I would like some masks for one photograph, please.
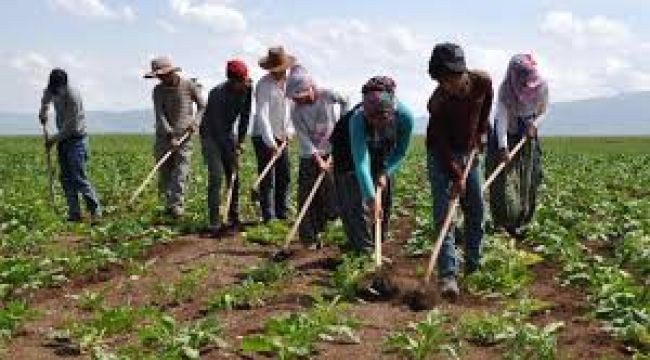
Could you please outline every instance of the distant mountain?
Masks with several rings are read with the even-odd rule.
[[[562,102],[550,104],[548,116],[544,123],[540,126],[540,130],[543,135],[601,136],[608,135],[650,135],[650,92],[635,92],[616,96],[590,99],[571,102]],[[423,134],[426,130],[427,118],[419,118],[416,125],[416,131]]]
[[[152,110],[132,110],[128,111],[86,111],[87,127],[90,133],[149,133],[153,132],[154,115]],[[0,112],[0,135],[40,134],[40,127],[37,114],[21,113],[4,113]],[[54,124],[50,124],[50,128],[53,129]]]
[[[636,92],[623,94],[616,96],[569,102],[554,103],[550,106],[548,118],[540,128],[543,135],[650,135],[650,92]],[[88,128],[90,133],[153,133],[153,113],[151,109],[116,112],[102,111],[87,111]],[[36,134],[40,133],[36,114],[18,113],[0,113],[0,135],[29,134]],[[421,134],[425,132],[428,119],[423,117],[416,120],[416,132]]]

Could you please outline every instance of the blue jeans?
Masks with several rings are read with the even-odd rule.
[[[98,200],[97,195],[91,184],[87,178],[86,169],[86,163],[89,157],[87,137],[64,139],[57,146],[60,169],[60,179],[66,198],[68,205],[68,215],[70,219],[78,219],[82,216],[78,196],[79,192],[85,201],[87,208],[92,215],[101,215],[101,206]]]
[[[471,272],[477,270],[479,266],[481,248],[484,232],[483,225],[484,209],[479,166],[476,160],[469,174],[466,183],[466,192],[461,196],[460,205],[464,215],[465,231],[465,241],[466,271]],[[450,200],[452,184],[452,179],[442,160],[434,153],[428,152],[428,170],[433,198],[433,216],[437,229],[441,227],[447,214],[448,207]],[[457,276],[458,272],[458,259],[455,246],[455,229],[456,225],[453,221],[444,239],[438,259],[438,272],[440,277]],[[455,159],[463,159],[462,163],[464,167],[466,155],[455,154]]]

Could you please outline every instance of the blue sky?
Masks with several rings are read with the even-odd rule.
[[[423,114],[426,100],[434,86],[426,74],[426,63],[433,44],[440,41],[457,41],[465,47],[470,66],[490,71],[497,86],[510,56],[517,52],[533,52],[550,83],[553,101],[562,101],[612,95],[622,92],[650,89],[650,0],[597,0],[561,1],[557,0],[487,1],[482,0],[428,1],[342,1],[162,0],[28,0],[14,2],[0,14],[0,80],[5,84],[0,91],[0,111],[35,112],[49,70],[54,66],[63,66],[83,92],[87,109],[118,110],[150,107],[150,90],[154,83],[140,78],[152,56],[162,54],[171,55],[187,76],[197,76],[209,88],[222,79],[224,61],[232,57],[242,57],[252,66],[255,78],[263,73],[255,64],[268,45],[282,44],[305,64],[321,84],[357,97],[360,86],[367,77],[381,73],[391,75],[397,79],[399,96],[419,114]]]

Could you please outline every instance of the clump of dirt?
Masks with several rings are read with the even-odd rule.
[[[416,278],[400,275],[395,266],[385,265],[377,271],[370,273],[363,281],[363,288],[367,289],[362,295],[363,299],[370,301],[385,301],[392,300],[396,303],[400,303],[404,304],[414,311],[418,311],[427,310],[433,308],[439,301],[438,293],[433,286],[423,284],[422,280]]]

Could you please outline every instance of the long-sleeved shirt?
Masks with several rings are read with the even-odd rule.
[[[39,113],[39,117],[47,122],[49,105],[53,103],[55,111],[55,120],[58,133],[51,138],[60,141],[75,137],[82,137],[86,135],[86,131],[85,114],[82,100],[79,90],[67,84],[63,89],[60,94],[54,94],[47,90],[44,91],[41,102],[41,107]]]
[[[331,151],[331,144],[329,140],[331,134],[338,119],[335,107],[338,103],[340,107],[340,114],[347,112],[349,103],[347,98],[333,91],[325,89],[316,90],[316,98],[314,102],[310,104],[295,104],[292,110],[291,116],[296,133],[299,140],[300,153],[300,157],[305,158],[309,158],[316,154],[321,155],[328,155]]]
[[[546,112],[548,101],[548,87],[544,85],[539,101],[527,104],[523,103],[518,103],[513,106],[509,106],[502,101],[499,101],[496,108],[496,114],[494,119],[494,123],[499,149],[508,149],[508,134],[515,134],[519,133],[519,118],[527,122],[541,121]]]
[[[231,89],[227,81],[211,89],[208,98],[207,106],[201,122],[200,129],[202,136],[209,136],[217,140],[228,139],[234,135],[234,125],[238,120],[237,133],[237,138],[239,143],[243,142],[247,133],[249,124],[251,109],[252,91],[250,87],[244,92],[237,93]]]
[[[435,90],[429,101],[428,106],[430,117],[427,132],[427,148],[440,156],[446,168],[455,179],[461,179],[463,170],[454,162],[453,153],[466,153],[476,146],[482,137],[487,135],[489,127],[489,119],[493,98],[492,82],[488,74],[480,71],[469,71],[470,88],[469,94],[461,97],[451,95],[440,87]]]
[[[368,146],[369,128],[368,130],[365,117],[363,110],[359,109],[352,116],[350,120],[350,135],[351,149],[355,173],[360,185],[362,195],[365,200],[374,199],[375,195],[375,190],[371,166],[371,156]],[[410,110],[399,101],[396,108],[396,116],[394,124],[395,140],[395,145],[388,154],[385,161],[385,167],[382,172],[388,176],[392,176],[399,167],[406,153],[412,134],[414,123],[414,117]]]
[[[168,86],[162,83],[157,84],[153,91],[153,96],[154,110],[156,121],[156,134],[160,136],[173,136],[178,137],[183,135],[189,127],[196,126],[203,116],[206,105],[199,88],[197,84],[189,80],[181,78],[176,86]],[[194,103],[197,108],[195,117],[194,110]]]
[[[252,132],[252,136],[259,136],[267,146],[271,147],[276,146],[276,139],[287,139],[289,131],[289,120],[290,100],[285,97],[285,84],[277,82],[270,73],[261,78],[258,82],[255,90],[256,110]]]

